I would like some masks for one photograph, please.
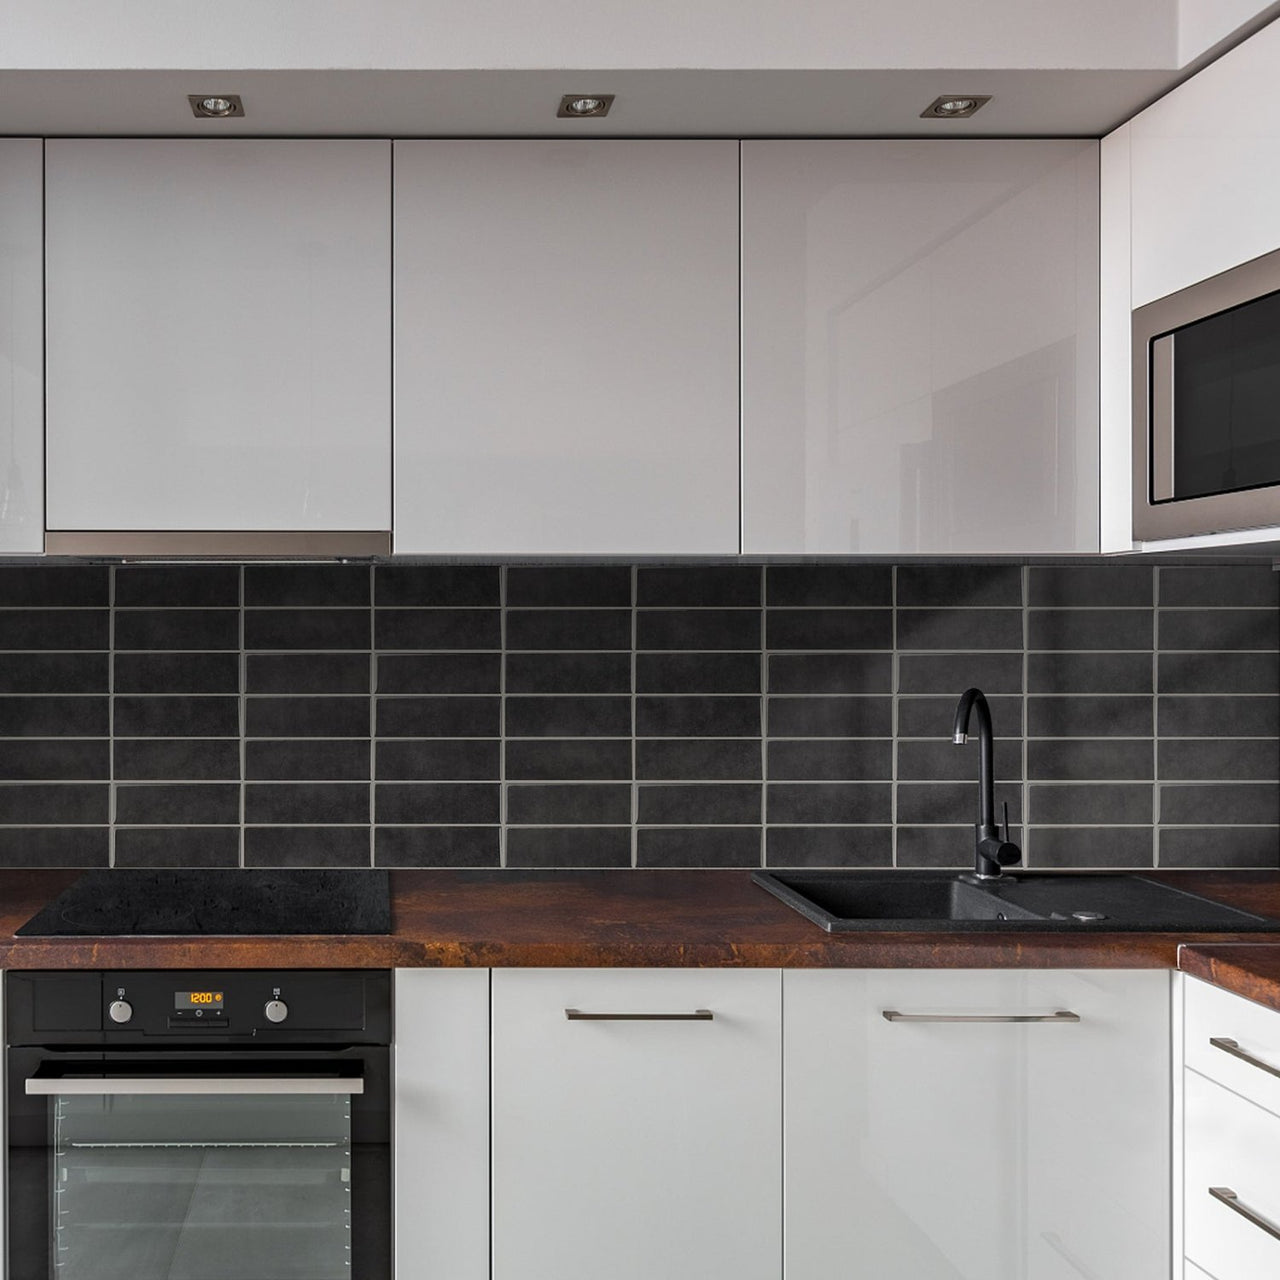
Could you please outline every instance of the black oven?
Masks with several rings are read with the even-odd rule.
[[[390,1115],[390,975],[385,972],[315,971],[8,973],[6,984],[8,1280],[389,1280],[391,1272]]]

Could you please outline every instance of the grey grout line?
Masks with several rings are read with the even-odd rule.
[[[110,566],[108,573],[108,694],[108,773],[109,781],[108,804],[108,867],[114,867],[116,863],[116,848],[117,788],[115,776],[115,664],[114,660],[115,620],[115,607],[117,570],[116,566]]]
[[[1022,595],[1022,621],[1023,649],[1021,669],[1022,680],[1021,705],[1021,764],[1020,811],[1022,830],[1023,864],[1029,867],[1034,865],[1034,831],[1031,820],[1030,804],[1029,715],[1030,704],[1029,683],[1030,610],[1029,606],[1031,581],[1029,566],[1023,566],[1020,573],[1020,584]]]
[[[376,566],[370,563],[369,572],[369,734],[369,861],[370,867],[377,866],[376,842],[377,816],[377,766],[376,762],[377,732],[378,655],[376,629]]]
[[[768,618],[768,575],[766,566],[760,565],[760,770],[761,774],[760,791],[760,867],[768,867],[768,848],[769,746],[768,704],[769,686],[769,656],[767,626]]]
[[[890,786],[890,866],[898,867],[899,819],[899,789],[898,744],[900,740],[900,689],[901,655],[898,649],[898,565],[893,565],[890,572],[890,596],[892,608],[891,635],[893,646],[890,662],[891,717]]]
[[[1151,818],[1152,840],[1152,864],[1154,868],[1160,868],[1161,792],[1160,782],[1159,683],[1160,632],[1160,602],[1161,572],[1159,566],[1154,566],[1152,572],[1152,691],[1151,698],[1152,720],[1152,803]]]
[[[633,868],[639,866],[639,810],[640,790],[638,776],[638,695],[638,671],[639,567],[633,563],[630,572],[631,607],[630,627],[631,647],[629,656],[630,678],[630,712],[631,736],[630,759],[630,815],[631,823],[630,842],[631,864]]]
[[[498,844],[499,867],[505,868],[508,864],[508,830],[509,790],[506,773],[507,723],[506,719],[507,701],[506,679],[507,657],[508,585],[508,566],[500,565],[498,571],[499,595],[500,658],[499,679],[499,734],[498,769],[499,803]]]
[[[245,585],[246,566],[241,564],[238,571],[239,614],[238,623],[239,651],[238,657],[239,687],[238,719],[240,728],[239,749],[239,812],[238,863],[243,869],[247,864],[247,841],[246,832],[247,798],[248,708],[247,693],[248,687],[247,654],[245,644],[246,634]]]

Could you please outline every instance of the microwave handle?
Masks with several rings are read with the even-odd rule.
[[[1174,386],[1174,354],[1175,334],[1169,333],[1153,339],[1150,344],[1151,378],[1150,418],[1150,466],[1149,475],[1152,500],[1158,502],[1174,499],[1174,461],[1176,444],[1174,431],[1175,409]]]
[[[33,1076],[24,1081],[26,1095],[73,1095],[96,1096],[132,1095],[147,1096],[190,1095],[354,1095],[364,1093],[364,1081],[356,1077],[244,1077],[226,1076],[204,1077],[139,1077],[65,1078]]]

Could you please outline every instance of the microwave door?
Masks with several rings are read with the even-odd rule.
[[[1174,497],[1175,452],[1177,443],[1174,418],[1176,405],[1174,384],[1176,335],[1172,333],[1153,339],[1150,350],[1151,370],[1151,497],[1154,502],[1168,501]]]

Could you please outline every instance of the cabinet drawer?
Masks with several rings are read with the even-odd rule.
[[[1269,1067],[1280,1073],[1280,1013],[1190,977],[1185,982],[1184,1048],[1186,1065],[1280,1116],[1280,1074],[1273,1074]]]
[[[1190,1070],[1185,1075],[1185,1127],[1184,1198],[1185,1253],[1219,1280],[1263,1280],[1280,1274],[1280,1241],[1271,1231],[1280,1232],[1280,1118]],[[1210,1188],[1237,1196],[1234,1209],[1211,1194]]]

